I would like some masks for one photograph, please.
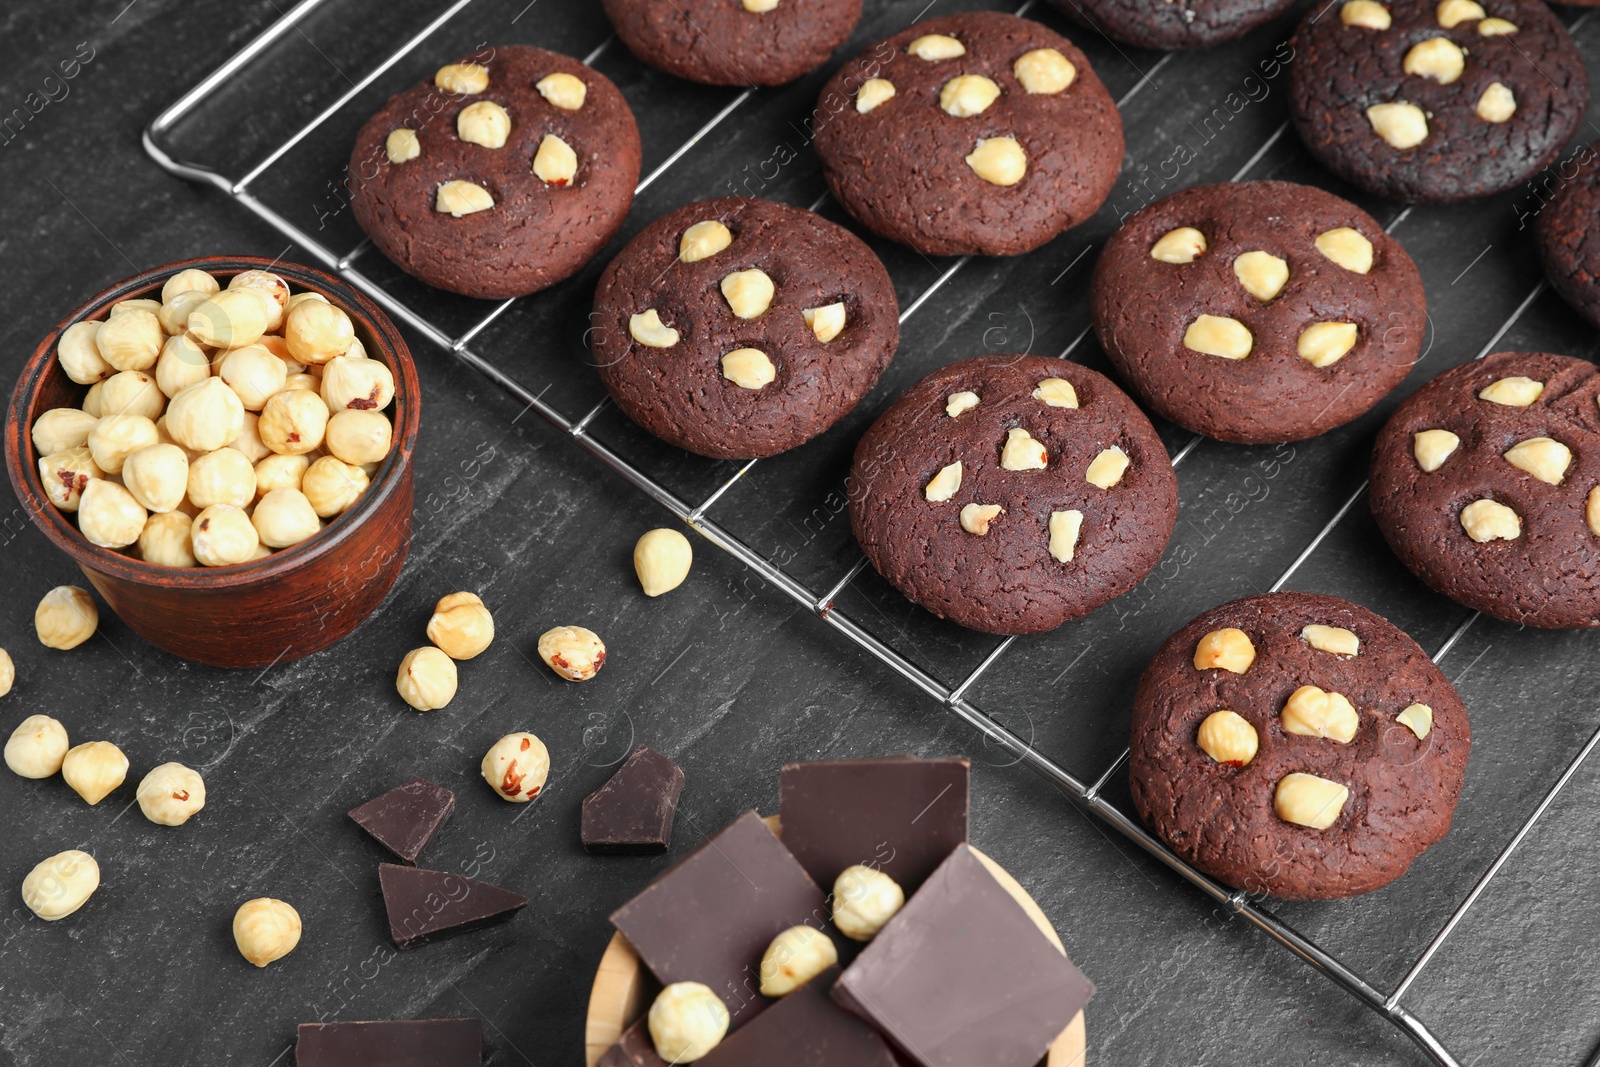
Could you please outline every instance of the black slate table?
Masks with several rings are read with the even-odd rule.
[[[105,612],[98,638],[70,654],[46,651],[33,639],[31,609],[49,586],[82,581],[0,489],[0,642],[17,660],[17,688],[0,702],[0,730],[37,711],[61,717],[75,739],[114,739],[133,760],[129,785],[93,809],[61,784],[0,774],[0,1064],[288,1064],[298,1021],[481,1014],[493,1065],[581,1063],[583,1006],[613,908],[704,835],[749,807],[775,811],[780,761],[900,753],[972,756],[974,839],[1030,888],[1100,992],[1088,1011],[1089,1059],[1102,1064],[1416,1064],[1417,1047],[1310,969],[1192,889],[757,576],[702,540],[686,587],[647,603],[628,562],[635,537],[670,520],[661,508],[488,382],[419,336],[413,344],[425,392],[414,548],[392,596],[365,627],[334,650],[259,672],[220,672],[154,651]],[[1206,606],[1273,585],[1343,594],[1387,615],[1436,652],[1469,703],[1477,742],[1454,832],[1393,887],[1352,901],[1276,909],[1384,990],[1397,984],[1600,723],[1596,635],[1529,631],[1476,619],[1421,587],[1387,554],[1357,493],[1373,433],[1404,392],[1492,345],[1596,356],[1595,335],[1539,283],[1526,225],[1544,197],[1535,187],[1476,204],[1411,210],[1353,195],[1402,239],[1422,267],[1431,307],[1427,355],[1402,389],[1368,416],[1319,440],[1274,449],[1195,444],[1179,467],[1183,512],[1166,565],[1134,594],[1053,634],[1015,642],[974,681],[969,696],[1078,775],[1093,779],[1123,748],[1130,691],[1143,661],[1166,633]],[[0,366],[6,388],[41,334],[73,304],[134,271],[198,254],[304,256],[221,193],[172,179],[140,150],[143,124],[287,9],[287,2],[92,1],[11,4],[0,15]],[[718,501],[716,518],[810,586],[826,589],[857,561],[843,507],[849,447],[888,399],[936,365],[978,352],[1028,350],[1106,365],[1086,329],[1088,267],[1119,216],[1176,187],[1242,176],[1310,181],[1352,196],[1313,165],[1284,124],[1290,17],[1229,46],[1169,58],[1111,45],[1039,5],[1029,12],[1078,40],[1122,104],[1130,145],[1122,180],[1097,219],[1019,261],[931,261],[876,241],[909,309],[900,357],[859,411],[818,442],[754,468]],[[1600,776],[1591,762],[1578,771],[1404,997],[1464,1063],[1579,1064],[1600,1044],[1600,879],[1587,847],[1600,831]],[[754,95],[689,85],[640,68],[615,41],[595,59],[636,108],[653,182],[639,195],[621,240],[679,202],[733,190],[810,206],[824,191],[805,125],[827,71]],[[445,5],[333,0],[179,130],[185,154],[239,174],[346,89]],[[259,181],[255,192],[317,239],[347,250],[360,240],[337,188],[349,136],[380,99],[482,42],[531,42],[584,57],[609,36],[597,5],[570,0],[477,0]],[[456,789],[459,809],[424,861],[524,891],[534,902],[511,925],[399,954],[386,941],[375,875],[381,855],[342,812],[414,774]],[[581,414],[602,396],[581,344],[596,268],[501,315],[473,347],[564,412]],[[689,776],[672,857],[587,857],[577,845],[578,804],[636,740],[679,760]],[[446,710],[420,715],[398,701],[392,677],[439,595],[475,588],[495,610],[500,640],[461,671],[461,693]],[[998,643],[934,622],[866,571],[841,594],[839,606],[951,685],[978,667]],[[22,908],[16,886],[36,860],[70,846],[96,853],[104,884],[81,914],[47,925]],[[524,727],[546,739],[555,762],[546,796],[530,807],[509,807],[476,780],[479,757],[500,734]],[[228,933],[236,904],[262,894],[291,900],[306,921],[299,950],[261,972],[241,961]],[[209,805],[188,827],[161,829],[128,808],[138,776],[169,758],[206,768]],[[687,498],[701,499],[738,471],[659,448],[605,411],[593,431]],[[564,684],[536,662],[534,638],[559,623],[588,624],[607,638],[612,659],[594,683]],[[361,265],[442,324],[463,328],[489,308],[425,292],[368,255]],[[916,20],[927,0],[872,0],[848,51]],[[1600,60],[1600,20],[1566,8],[1585,56]],[[1003,3],[935,0],[940,13]],[[679,156],[685,139],[722,113],[721,121]],[[1161,426],[1174,454],[1189,435]],[[1120,773],[1106,796],[1126,803]]]

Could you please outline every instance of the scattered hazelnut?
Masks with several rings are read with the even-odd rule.
[[[680,237],[679,248],[679,258],[681,262],[692,263],[714,256],[727,248],[732,243],[733,235],[727,226],[721,221],[713,219],[698,222],[688,227]]]
[[[439,648],[429,645],[412,650],[403,659],[398,671],[396,685],[400,696],[413,708],[420,711],[438,710],[448,705],[456,694],[458,686],[458,672],[454,661]]]
[[[1079,407],[1077,395],[1072,384],[1064,379],[1051,377],[1040,381],[1031,395],[1036,399],[1051,407],[1075,409]]]
[[[1111,446],[1099,452],[1090,463],[1086,471],[1086,481],[1102,489],[1110,489],[1120,482],[1131,462],[1126,453],[1118,446]]]
[[[1315,367],[1322,368],[1336,363],[1351,351],[1358,338],[1358,328],[1355,323],[1341,322],[1316,322],[1302,330],[1297,341],[1297,354]]]
[[[94,806],[123,784],[129,764],[127,757],[116,745],[104,740],[80,744],[68,750],[62,759],[61,773],[65,782],[89,804]]]
[[[1504,453],[1504,458],[1513,465],[1548,485],[1560,485],[1572,461],[1572,452],[1566,445],[1547,437],[1535,437],[1521,441]]]
[[[775,286],[769,276],[759,269],[732,272],[721,279],[720,289],[734,314],[741,319],[752,319],[760,317],[767,311],[775,294]]]
[[[547,134],[542,138],[532,163],[532,172],[545,184],[564,188],[574,180],[577,168],[577,156],[573,149],[561,138],[552,134]]]
[[[235,943],[242,956],[250,963],[261,968],[289,954],[298,945],[302,931],[302,920],[295,908],[281,900],[270,898],[256,898],[246,902],[237,909],[232,926]]]
[[[680,338],[679,331],[662,323],[656,309],[652,308],[640,313],[631,315],[629,322],[629,334],[637,342],[651,348],[669,348],[677,344]]]
[[[461,110],[457,117],[457,132],[459,140],[492,149],[500,149],[504,146],[510,134],[512,123],[509,113],[500,104],[486,100],[472,103]]]
[[[24,719],[11,734],[4,749],[4,759],[7,767],[19,776],[30,779],[43,779],[54,775],[60,770],[69,746],[68,734],[62,723],[48,715],[34,714]]]
[[[1248,328],[1238,321],[1231,318],[1202,314],[1186,328],[1183,342],[1186,348],[1203,354],[1236,360],[1246,358],[1250,353],[1254,339]]]
[[[760,991],[764,996],[778,998],[796,990],[839,961],[837,950],[830,938],[817,929],[803,925],[789,928],[775,937],[764,954],[759,967]]]
[[[124,486],[105,479],[92,479],[82,492],[78,510],[78,527],[85,539],[97,546],[107,548],[125,548],[137,540],[148,518],[148,512]]]
[[[1244,253],[1235,258],[1233,265],[1234,274],[1245,290],[1261,302],[1270,302],[1279,295],[1289,278],[1289,269],[1286,261],[1267,252],[1258,250]]]
[[[350,408],[333,414],[326,424],[325,443],[328,452],[349,464],[360,465],[380,462],[389,454],[392,444],[393,424],[380,412]]]
[[[543,742],[534,734],[520,731],[508,734],[498,740],[488,751],[481,762],[480,773],[484,779],[503,800],[524,804],[538,796],[547,780],[550,764],[549,753]]]
[[[1002,450],[1000,463],[1002,468],[1010,471],[1041,470],[1046,468],[1048,460],[1047,450],[1043,444],[1032,437],[1028,430],[1018,427],[1014,427],[1008,430],[1007,439]]]
[[[863,865],[854,865],[844,870],[835,880],[832,897],[832,914],[835,925],[845,936],[857,941],[870,941],[905,903],[904,890],[894,879],[880,870]]]
[[[950,417],[957,417],[966,411],[978,405],[980,401],[978,394],[970,391],[962,391],[950,395],[947,399],[946,408],[946,414]]]
[[[1300,635],[1313,649],[1341,656],[1354,656],[1359,653],[1360,641],[1356,634],[1346,628],[1329,626],[1322,624],[1310,624],[1303,627]]]
[[[239,508],[248,507],[256,497],[255,469],[246,456],[231,447],[225,447],[198,457],[187,468],[187,493],[190,503],[202,510],[216,504],[224,504]]]
[[[926,61],[935,61],[959,57],[967,53],[964,45],[955,37],[939,34],[930,34],[918,37],[909,43],[907,47],[908,53]]]
[[[287,368],[283,361],[257,343],[228,351],[218,363],[218,375],[239,397],[246,411],[259,412],[271,395],[282,390],[287,374]]]
[[[963,475],[963,465],[959,460],[941,468],[925,487],[924,494],[927,501],[939,503],[949,501],[960,488]]]
[[[493,617],[479,596],[471,592],[463,591],[450,594],[440,599],[426,627],[426,637],[452,659],[459,661],[473,659],[487,649],[494,639],[495,631]]]
[[[1479,36],[1497,36],[1514,34],[1518,32],[1518,27],[1509,21],[1501,18],[1486,18],[1481,21],[1478,28]]]
[[[180,826],[204,807],[206,795],[204,781],[198,772],[180,763],[168,762],[155,767],[141,781],[136,790],[136,797],[142,812],[148,820],[159,825]]]
[[[67,917],[81,908],[98,887],[100,880],[98,864],[92,856],[80,850],[68,850],[55,855],[34,866],[22,883],[22,895],[25,905],[44,921],[54,921]]]
[[[1054,94],[1066,90],[1076,79],[1076,70],[1072,63],[1059,51],[1053,48],[1040,48],[1025,53],[1013,63],[1013,74],[1028,94]]]
[[[206,351],[187,334],[180,333],[167,339],[155,367],[155,381],[160,392],[170,399],[187,387],[206,380],[212,373],[210,358]]]
[[[419,157],[421,153],[420,139],[414,130],[401,128],[389,132],[385,142],[385,151],[390,162],[399,165]]]
[[[6,649],[0,648],[0,697],[7,695],[12,689],[15,679],[15,664]]]
[[[1255,649],[1249,636],[1240,629],[1230,627],[1208,632],[1197,644],[1192,664],[1198,670],[1218,668],[1237,674],[1247,673],[1255,658]]]
[[[135,308],[121,313],[113,313],[102,325],[96,337],[96,346],[102,358],[116,370],[146,370],[154,366],[164,341],[164,334],[156,314],[142,308]]]
[[[305,456],[287,457],[274,457],[283,461],[298,460],[301,476],[288,487],[298,485],[319,518],[330,519],[348,510],[368,487],[369,477],[361,466],[346,463],[334,456],[324,456],[307,465]],[[286,468],[282,476],[287,479],[293,475],[293,468]],[[262,484],[258,464],[258,489]]]
[[[147,511],[155,513],[173,512],[182,502],[187,491],[189,468],[187,455],[182,448],[174,444],[158,443],[139,450],[130,455],[124,463],[122,473],[124,486]]]
[[[1349,743],[1356,735],[1359,725],[1359,716],[1350,701],[1341,694],[1310,685],[1302,685],[1291,694],[1282,710],[1281,717],[1284,730],[1293,735],[1330,739],[1340,743]]]
[[[160,299],[163,304],[170,303],[177,295],[191,291],[197,291],[209,295],[220,291],[222,287],[215,277],[205,271],[195,268],[188,268],[171,275],[163,285]]]
[[[266,299],[268,312],[267,333],[277,331],[283,326],[284,318],[291,295],[289,284],[280,276],[270,271],[255,269],[240,272],[232,277],[226,288],[230,290],[248,289],[256,292]]]
[[[1366,114],[1375,132],[1392,147],[1403,150],[1417,146],[1427,138],[1429,132],[1425,113],[1416,105],[1404,102],[1391,102],[1371,106],[1366,110]]]
[[[491,194],[481,186],[465,180],[451,180],[441,184],[436,191],[435,212],[447,213],[457,218],[491,209],[496,205]]]
[[[1436,19],[1442,28],[1452,28],[1464,21],[1483,20],[1486,15],[1485,9],[1474,0],[1444,0],[1436,6]]]
[[[700,983],[686,981],[669,984],[657,995],[648,1012],[647,1025],[657,1054],[668,1063],[679,1064],[691,1062],[705,1056],[720,1043],[726,1034],[730,1019],[726,1005],[710,988]]]
[[[31,438],[37,452],[43,456],[86,445],[89,434],[100,419],[80,409],[70,408],[55,408],[47,411],[36,419],[31,429]]]
[[[1596,487],[1590,491],[1586,499],[1586,520],[1589,528],[1593,534],[1600,537],[1600,487]]]
[[[540,658],[557,674],[564,679],[580,682],[592,679],[606,663],[606,648],[599,636],[587,628],[574,626],[558,626],[543,633],[538,640],[537,649]]]
[[[382,361],[365,358],[352,358],[341,355],[333,358],[324,365],[321,379],[320,394],[332,414],[347,409],[378,411],[386,409],[392,400],[395,392],[393,373]]]
[[[970,503],[962,508],[959,517],[959,523],[964,531],[982,537],[989,532],[991,523],[1006,510],[1001,505]]]
[[[299,304],[286,316],[284,338],[288,351],[296,360],[309,365],[323,365],[348,351],[355,340],[354,324],[344,310],[325,301],[307,301]]]
[[[306,496],[297,488],[280,488],[272,490],[261,497],[251,514],[251,521],[257,532],[260,544],[275,549],[286,548],[304,541],[320,531],[321,521]]]
[[[568,73],[558,72],[546,76],[535,83],[536,90],[552,105],[563,110],[572,111],[580,110],[585,102],[587,89],[585,82],[576,76]]]
[[[249,516],[241,508],[226,504],[216,504],[205,508],[194,518],[191,528],[191,550],[200,564],[210,567],[231,565],[246,562],[255,557],[260,544],[259,536]]]
[[[1390,28],[1392,20],[1389,10],[1383,5],[1375,0],[1348,0],[1340,8],[1340,19],[1343,25],[1359,27],[1382,31]]]
[[[896,90],[894,85],[889,80],[881,78],[872,78],[863,83],[857,91],[855,105],[857,113],[868,113],[894,97]]]
[[[836,302],[822,307],[802,309],[802,317],[819,342],[826,344],[837,338],[846,325],[846,305],[842,302]]]
[[[998,186],[1007,187],[1017,184],[1025,175],[1027,167],[1026,155],[1018,142],[1011,136],[978,139],[974,151],[965,157],[965,161],[977,176],[985,181]]]
[[[754,348],[739,348],[722,356],[721,365],[723,376],[742,388],[758,390],[775,380],[776,370],[770,358],[763,352]]]
[[[151,564],[172,567],[194,567],[199,565],[193,553],[191,538],[192,517],[180,511],[152,514],[137,540],[140,558]]]
[[[644,593],[650,597],[656,597],[679,587],[688,576],[692,561],[692,548],[687,538],[678,530],[661,528],[648,531],[637,540],[633,554],[634,567]]]
[[[102,382],[102,415],[139,415],[153,420],[161,415],[166,405],[165,397],[152,377],[141,371],[122,371],[110,376]]]
[[[1474,542],[1484,543],[1494,540],[1513,540],[1519,537],[1521,532],[1521,520],[1515,511],[1505,505],[1489,499],[1480,499],[1468,504],[1463,510],[1460,517],[1461,525]]]
[[[1480,399],[1505,406],[1518,407],[1526,407],[1536,402],[1543,393],[1544,383],[1522,376],[1512,376],[1494,381],[1477,394]]]
[[[1494,82],[1487,87],[1481,96],[1475,108],[1476,115],[1483,120],[1493,123],[1505,123],[1515,114],[1517,107],[1513,90],[1499,82]]]
[[[96,464],[106,473],[120,473],[127,457],[138,450],[159,443],[159,435],[152,420],[144,415],[120,414],[108,414],[97,421],[85,441]]]
[[[101,478],[104,474],[95,463],[87,447],[78,447],[42,456],[38,463],[39,474],[48,498],[58,508],[65,512],[75,512],[80,508],[82,491],[91,480]]]
[[[1429,429],[1415,433],[1413,439],[1413,451],[1415,459],[1422,470],[1430,473],[1438,470],[1460,445],[1460,438],[1452,432],[1440,429]]]
[[[1409,728],[1419,740],[1425,740],[1432,730],[1433,711],[1430,706],[1419,703],[1412,703],[1402,710],[1396,717],[1396,722]]]
[[[437,87],[449,93],[465,95],[482,94],[489,87],[489,73],[486,67],[472,63],[460,63],[442,66],[435,74],[434,82]]]
[[[273,395],[264,406],[257,422],[257,432],[263,442],[273,451],[280,454],[305,454],[320,448],[325,440],[330,420],[327,405],[317,393],[301,390],[289,390]]]
[[[1151,258],[1170,264],[1188,264],[1205,254],[1208,248],[1207,240],[1201,231],[1192,227],[1181,227],[1170,231],[1157,240],[1150,250]]]
[[[945,83],[940,92],[939,100],[941,109],[953,117],[970,117],[981,114],[999,98],[1001,91],[997,83],[982,75],[957,75]]]
[[[1081,528],[1084,516],[1081,510],[1052,511],[1048,524],[1049,540],[1049,553],[1056,560],[1064,563],[1073,561],[1077,545],[1080,539]]]
[[[1281,779],[1276,788],[1274,798],[1274,809],[1279,818],[1287,822],[1318,830],[1330,828],[1338,819],[1349,796],[1349,789],[1342,784],[1302,772],[1294,772]]]
[[[1363,275],[1370,272],[1374,256],[1372,242],[1351,227],[1339,227],[1320,234],[1315,240],[1315,246],[1322,255],[1344,269]]]
[[[48,647],[60,650],[67,650],[77,647],[94,635],[98,625],[98,611],[88,591],[74,586],[59,586],[49,591],[41,600],[36,609],[34,621],[37,635],[41,643]]]
[[[76,322],[64,330],[57,344],[57,358],[64,371],[73,382],[82,385],[91,385],[100,381],[114,372],[114,368],[102,358],[95,341],[103,323],[95,321]]]
[[[186,323],[187,332],[199,343],[218,348],[240,347],[257,341],[267,330],[272,313],[267,300],[260,292],[248,287],[217,292],[194,308]]]
[[[195,452],[209,452],[226,446],[238,437],[243,428],[245,411],[238,395],[219,378],[209,378],[183,389],[173,398],[165,414],[166,431],[178,445]]]
[[[1197,745],[1218,764],[1234,767],[1245,767],[1255,758],[1259,747],[1258,733],[1252,724],[1232,710],[1223,709],[1212,712],[1201,722],[1197,734]]]
[[[1403,60],[1404,73],[1431,78],[1442,84],[1451,84],[1460,78],[1465,66],[1465,52],[1447,37],[1433,37],[1420,42],[1409,50]]]

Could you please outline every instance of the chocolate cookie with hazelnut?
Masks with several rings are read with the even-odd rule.
[[[1073,21],[1121,42],[1148,49],[1181,49],[1206,47],[1234,39],[1275,18],[1293,6],[1293,0],[1106,0],[1051,0],[1052,5]]]
[[[738,86],[776,86],[792,81],[826,63],[834,49],[846,42],[861,16],[861,0],[639,0],[604,0],[603,8],[621,40],[644,63],[678,77],[704,84]]]

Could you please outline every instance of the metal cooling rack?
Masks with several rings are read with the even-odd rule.
[[[1171,852],[1132,816],[1106,800],[1101,792],[1128,760],[1127,748],[1090,781],[1072,773],[969,699],[971,688],[1017,641],[1004,638],[956,685],[947,684],[837,607],[835,601],[868,565],[863,557],[825,589],[815,589],[780,568],[710,516],[722,496],[758,465],[750,460],[699,501],[686,500],[592,434],[591,423],[608,406],[604,399],[577,419],[568,416],[474,350],[473,341],[519,299],[538,300],[539,295],[502,301],[464,331],[452,335],[355,265],[371,249],[368,240],[342,251],[326,245],[252,192],[257,180],[474,1],[456,0],[242,175],[233,178],[200,163],[179,159],[165,146],[168,136],[215,92],[258,60],[331,0],[303,0],[150,122],[142,139],[147,152],[165,171],[217,188],[368,295],[393,315],[495,384],[779,591],[867,652],[1025,766],[1033,770],[1228,911],[1243,918],[1410,1037],[1434,1064],[1461,1066],[1431,1028],[1404,1006],[1407,992],[1600,741],[1600,729],[1588,739],[1392,989],[1381,990],[1340,959],[1262,907],[1245,893],[1220,885]],[[637,191],[646,189],[754,95],[754,88],[738,93],[642,179]],[[1352,510],[1366,490],[1365,481],[1342,504],[1270,588],[1280,590]],[[956,258],[903,309],[902,325],[970,262],[972,256]],[[1540,280],[1475,357],[1487,355],[1547,288]],[[1231,179],[1246,177],[1289,129],[1284,121]],[[1431,657],[1442,661],[1479,617],[1475,612],[1457,627]],[[1168,52],[1117,101],[1120,109],[1173,57]],[[1174,467],[1180,466],[1203,440],[1196,434],[1171,456]],[[588,64],[617,43],[609,37],[583,59]],[[1091,331],[1087,325],[1060,355],[1067,359]],[[1405,207],[1385,227],[1392,232],[1412,213]],[[1027,0],[1016,13],[1025,14],[1037,0]],[[1585,1066],[1600,1067],[1599,1052]]]

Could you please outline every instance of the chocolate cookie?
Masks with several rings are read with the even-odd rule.
[[[1331,596],[1287,592],[1245,597],[1203,613],[1167,640],[1145,670],[1134,699],[1130,772],[1133,801],[1141,817],[1173,851],[1202,871],[1237,889],[1291,899],[1337,899],[1371,891],[1402,875],[1414,859],[1448,832],[1470,752],[1470,728],[1464,705],[1446,677],[1409,636],[1371,611]]]
[[[1051,4],[1073,21],[1102,33],[1116,40],[1141,48],[1168,50],[1205,47],[1237,38],[1291,8],[1296,0],[1112,0],[1051,0]]]
[[[1146,416],[1112,382],[1085,367],[1059,359],[1022,355],[991,355],[961,361],[934,372],[903,394],[872,426],[855,449],[850,507],[853,530],[868,559],[890,583],[923,608],[975,630],[1008,634],[1043,632],[1089,612],[1136,586],[1160,560],[1176,520],[1177,486],[1168,455]]]
[[[1092,278],[1093,323],[1102,346],[1133,389],[1163,416],[1193,431],[1224,441],[1264,444],[1312,437],[1363,414],[1404,378],[1418,356],[1427,321],[1420,273],[1401,245],[1356,206],[1319,189],[1284,182],[1256,181],[1189,188],[1146,207],[1130,217],[1106,244]]]
[[[1083,54],[1066,39],[1035,22],[1000,13],[975,12],[927,20],[876,44],[838,70],[823,90],[816,111],[815,141],[832,194],[865,226],[880,235],[931,255],[966,254],[1014,255],[1030,251],[1092,215],[1108,195],[1121,166],[1124,145],[1120,114]]]
[[[1313,9],[1292,39],[1296,60],[1291,66],[1291,110],[1302,140],[1321,163],[1350,182],[1377,195],[1424,202],[1446,202],[1485,196],[1517,186],[1557,158],[1583,118],[1589,95],[1583,61],[1563,25],[1541,0],[1437,0],[1334,0]]]
[[[1504,352],[1454,368],[1427,383],[1398,408],[1375,442],[1369,502],[1380,529],[1400,560],[1430,587],[1467,606],[1512,623],[1552,628],[1600,626],[1600,369],[1586,361],[1558,355]]]
[[[434,78],[395,96],[360,129],[349,165],[349,185],[355,218],[374,244],[401,268],[433,286],[474,297],[511,297],[535,292],[574,274],[611,239],[627,214],[639,174],[641,151],[636,122],[621,94],[607,78],[569,56],[521,45],[486,48],[440,70]]]
[[[744,459],[769,456],[790,449],[822,433],[859,402],[891,359],[900,338],[895,290],[882,264],[859,237],[811,212],[760,199],[727,197],[686,205],[655,221],[634,238],[607,267],[597,287],[591,333],[593,352],[603,382],[624,414],[662,440],[707,457]]]
[[[1536,220],[1534,234],[1545,272],[1555,290],[1593,324],[1600,328],[1600,174],[1595,166],[1600,162],[1600,151],[1594,143],[1581,149],[1560,168],[1558,185],[1550,202],[1543,207]]]
[[[603,8],[621,40],[644,63],[678,77],[710,85],[773,86],[786,83],[826,63],[834,49],[848,40],[860,17],[862,0],[604,0]]]

